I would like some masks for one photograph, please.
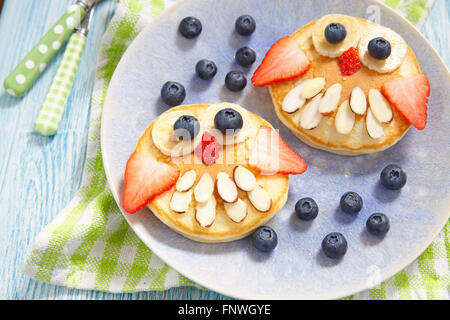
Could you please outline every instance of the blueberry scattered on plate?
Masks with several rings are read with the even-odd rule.
[[[240,113],[235,110],[231,108],[226,108],[219,111],[215,116],[214,121],[215,127],[219,130],[225,135],[230,135],[234,134],[243,127],[243,119]]]
[[[322,249],[326,256],[333,259],[337,259],[341,258],[345,255],[348,246],[345,238],[341,233],[335,232],[331,232],[333,233],[328,234],[323,240],[321,245]]]
[[[167,105],[174,106],[181,104],[184,100],[186,95],[186,92],[184,86],[177,82],[173,81],[167,81],[163,86],[161,90],[161,97],[162,99]]]
[[[245,67],[252,65],[254,63],[256,59],[256,55],[255,51],[251,48],[247,46],[245,46],[238,49],[235,55],[235,58],[238,64]]]
[[[376,37],[369,42],[368,47],[369,54],[374,58],[378,60],[384,60],[388,58],[390,56],[391,52],[391,46],[388,40],[385,39],[381,37]]]
[[[216,74],[217,72],[217,68],[216,64],[212,61],[207,59],[202,59],[197,62],[195,69],[196,73],[201,79],[205,80],[209,80],[213,78]]]
[[[202,25],[199,19],[198,19],[194,17],[186,17],[180,22],[179,26],[179,30],[180,34],[186,38],[191,39],[196,37],[201,33],[202,29]]]
[[[406,171],[405,173],[404,169],[399,166],[394,164],[390,164],[383,169],[380,175],[380,180],[383,186],[389,189],[394,190],[398,190],[400,189],[406,184],[407,180]]]
[[[246,36],[251,34],[255,31],[256,25],[256,23],[253,17],[249,15],[240,15],[242,16],[238,17],[235,23],[235,28],[236,32],[242,35]]]
[[[191,115],[183,115],[176,120],[174,124],[174,138],[179,141],[180,140],[184,140],[186,141],[191,140],[197,136],[200,130],[200,124],[197,118]]]
[[[298,218],[302,220],[309,221],[314,219],[317,217],[319,209],[317,204],[314,199],[313,199],[309,197],[305,197],[297,201],[296,205],[295,206],[295,212]]]
[[[236,92],[240,91],[244,89],[247,83],[247,80],[243,72],[239,71],[231,71],[226,75],[225,82],[225,86],[231,91]]]
[[[336,44],[339,43],[344,40],[347,34],[345,27],[340,23],[333,22],[333,23],[328,24],[324,31],[324,35],[328,42],[332,44]]]
[[[390,223],[389,219],[385,214],[381,213],[373,213],[368,219],[366,223],[366,227],[369,233],[376,236],[382,236],[386,234],[389,230],[390,228]]]
[[[258,249],[265,252],[269,252],[271,251],[277,246],[278,240],[276,232],[271,228],[267,226],[264,226],[260,227],[253,233],[252,238],[253,245]]]
[[[340,202],[340,206],[342,210],[346,213],[351,214],[355,214],[359,212],[362,209],[363,205],[363,201],[360,195],[355,192],[347,192],[341,197]]]

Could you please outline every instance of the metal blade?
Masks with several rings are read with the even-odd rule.
[[[90,23],[91,23],[91,19],[93,16],[95,8],[95,6],[89,10],[89,11],[81,22],[79,26],[75,29],[75,32],[82,34],[86,36],[89,29]]]

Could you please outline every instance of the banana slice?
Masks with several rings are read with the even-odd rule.
[[[357,47],[360,36],[360,31],[361,27],[357,19],[348,16],[336,14],[330,14],[324,16],[315,23],[312,35],[312,41],[317,52],[321,55],[333,58],[339,57],[340,55],[351,47]],[[328,24],[333,22],[341,23],[345,27],[347,34],[344,40],[336,44],[329,43],[325,37],[324,32]]]
[[[152,140],[156,147],[164,154],[170,156],[177,157],[186,155],[194,151],[195,147],[201,142],[203,131],[203,125],[200,123],[200,130],[196,137],[192,140],[186,141],[175,141],[173,138],[173,125],[178,118],[183,115],[193,115],[182,111],[172,111],[161,115],[154,124],[152,130]]]
[[[369,69],[382,73],[392,72],[400,66],[404,59],[407,51],[407,46],[402,37],[392,30],[378,25],[373,25],[365,29],[364,35],[361,39],[358,46],[358,52],[362,63]],[[370,41],[377,37],[382,37],[389,41],[391,48],[391,54],[386,60],[380,60],[376,59],[371,56],[368,50],[368,45]]]
[[[201,115],[199,120],[204,127],[204,129],[214,136],[219,143],[226,145],[237,144],[245,141],[250,135],[254,133],[255,129],[251,121],[250,117],[248,113],[245,109],[238,105],[230,103],[219,103],[210,105],[205,112]],[[226,108],[231,108],[239,112],[242,117],[243,121],[243,126],[236,134],[232,135],[223,135],[219,130],[215,128],[214,121],[215,115],[221,110]]]

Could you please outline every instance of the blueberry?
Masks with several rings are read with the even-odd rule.
[[[197,136],[200,130],[200,124],[197,118],[191,115],[183,115],[176,120],[173,127],[174,129],[174,138],[177,140],[191,140]]]
[[[328,24],[326,28],[325,27],[324,35],[328,42],[332,44],[336,44],[344,40],[347,34],[345,27],[342,24],[333,22],[333,23]]]
[[[391,52],[391,46],[389,42],[385,39],[381,37],[376,37],[369,42],[368,46],[368,50],[371,56],[376,59],[380,60],[384,60],[390,56]]]
[[[258,249],[262,251],[267,252],[272,251],[277,245],[278,241],[276,232],[271,228],[267,226],[264,226],[260,227],[253,233],[252,238],[253,245]]]
[[[173,81],[167,81],[163,86],[161,90],[161,95],[162,99],[167,105],[174,106],[181,104],[185,98],[186,94],[186,92],[184,86],[177,82]]]
[[[368,219],[366,223],[366,227],[369,233],[376,236],[383,236],[389,231],[390,227],[389,219],[385,214],[381,213],[373,213]]]
[[[216,75],[217,71],[217,67],[215,63],[213,61],[205,59],[202,59],[197,62],[195,69],[196,73],[200,78],[204,80],[208,80],[212,78]]]
[[[312,220],[316,218],[318,214],[318,206],[316,202],[311,198],[307,197],[299,200],[298,201],[295,206],[295,212],[298,217],[302,220],[306,220],[307,221]]]
[[[225,84],[227,88],[231,91],[236,92],[240,91],[244,89],[247,83],[247,79],[241,71],[230,71],[226,76],[225,80]]]
[[[242,117],[239,112],[230,108],[226,108],[219,111],[215,116],[214,121],[215,127],[219,130],[225,135],[230,135],[234,134],[243,127],[243,121]]]
[[[198,19],[194,17],[186,17],[180,22],[179,27],[179,32],[186,38],[190,39],[194,38],[200,34],[202,30],[202,25],[199,19]]]
[[[390,164],[383,169],[380,175],[380,178],[382,185],[389,189],[393,190],[397,190],[400,189],[406,184],[407,180],[406,172],[399,166],[394,164]]]
[[[235,28],[238,33],[245,36],[249,35],[253,33],[256,27],[256,25],[255,21],[252,16],[248,15],[243,15],[239,17],[238,18],[235,23]]]
[[[238,64],[245,67],[249,66],[255,62],[256,58],[256,54],[254,50],[251,48],[246,46],[239,49],[238,49],[235,55],[235,58]]]
[[[323,240],[321,245],[322,249],[326,256],[333,259],[338,259],[344,256],[346,252],[348,247],[347,242],[345,238],[342,234],[337,232],[333,232],[333,233],[328,234]]]
[[[362,208],[363,204],[363,200],[362,199],[357,193],[353,192],[347,192],[341,197],[340,202],[340,206],[343,211],[350,214],[355,214],[359,212]]]

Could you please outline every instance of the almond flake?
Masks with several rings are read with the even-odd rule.
[[[302,90],[301,95],[303,98],[308,99],[313,97],[317,95],[324,87],[326,83],[326,82],[325,78],[319,77],[317,78],[312,79],[305,84]]]
[[[216,211],[216,202],[215,197],[211,197],[205,202],[196,204],[195,213],[195,218],[198,223],[203,227],[208,227],[212,225],[215,219]]]
[[[272,205],[272,201],[270,196],[268,192],[258,185],[252,191],[248,192],[248,197],[250,201],[255,208],[257,210],[261,212],[266,212],[270,210]]]
[[[367,111],[366,120],[366,128],[368,133],[371,138],[376,139],[381,138],[384,134],[384,130],[382,124],[373,116],[370,106]]]
[[[200,202],[204,202],[208,201],[211,197],[214,191],[214,182],[210,175],[208,173],[204,173],[198,182],[194,189],[194,194],[196,201]]]
[[[302,91],[305,85],[311,79],[307,79],[302,81],[287,93],[287,94],[284,98],[282,104],[282,110],[288,113],[292,113],[295,112],[304,105],[306,99],[301,96]]]
[[[246,191],[250,191],[254,189],[256,185],[256,179],[253,173],[249,170],[244,167],[240,166],[236,166],[233,171],[234,180],[236,184],[241,190]]]
[[[196,177],[196,173],[194,170],[190,170],[186,172],[185,172],[178,180],[176,184],[176,190],[180,192],[184,192],[190,190],[194,184]]]
[[[239,223],[243,221],[247,215],[247,204],[243,200],[239,199],[234,203],[224,203],[224,207],[227,214],[230,218],[232,220],[237,223]]]
[[[181,192],[175,191],[172,196],[170,203],[170,208],[174,211],[178,213],[184,213],[188,210],[190,203],[192,199],[192,189],[186,192]]]
[[[374,89],[370,89],[369,94],[369,104],[371,109],[374,116],[379,122],[384,123],[388,123],[392,121],[393,117],[393,113],[390,105],[386,98],[382,94],[379,90]]]
[[[350,133],[353,128],[355,121],[355,115],[352,110],[351,111],[350,105],[348,100],[344,100],[346,101],[342,102],[337,111],[335,118],[335,126],[338,133],[345,134],[345,135]]]
[[[320,122],[322,118],[322,116],[319,112],[319,105],[322,97],[321,93],[317,95],[310,101],[305,106],[301,111],[300,119],[300,123],[299,123],[302,128],[307,130],[314,129]]]
[[[338,106],[340,100],[342,88],[342,85],[339,83],[335,83],[327,89],[321,101],[320,100],[319,111],[322,115],[328,115],[334,112]]]
[[[365,95],[363,91],[360,87],[357,86],[352,89],[350,102],[350,106],[352,110],[355,114],[361,115],[365,114],[367,107],[367,100]]]
[[[238,191],[236,185],[228,174],[224,172],[219,172],[217,176],[216,182],[217,184],[217,190],[220,196],[224,202],[232,203],[237,201],[238,197]]]

